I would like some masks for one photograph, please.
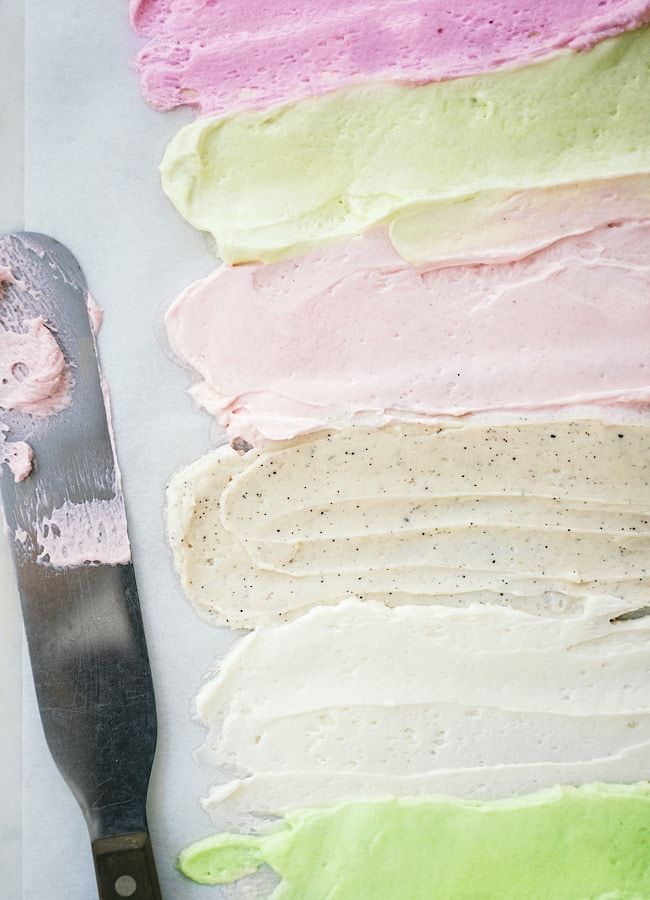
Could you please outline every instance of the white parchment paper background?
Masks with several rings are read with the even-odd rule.
[[[197,803],[213,777],[194,763],[191,753],[202,741],[203,731],[191,721],[191,701],[200,683],[234,639],[198,621],[180,594],[164,538],[162,513],[164,484],[174,468],[199,456],[209,447],[208,419],[194,411],[185,391],[189,379],[167,356],[161,336],[161,317],[168,300],[194,279],[209,272],[216,265],[201,236],[186,225],[166,201],[159,187],[157,168],[165,143],[191,115],[155,113],[142,102],[129,60],[138,44],[130,32],[126,0],[26,0],[24,222],[26,229],[47,232],[69,246],[84,268],[93,295],[106,312],[99,342],[102,364],[110,386],[119,458],[122,469],[134,558],[157,695],[159,723],[159,747],[150,792],[149,817],[165,898],[214,897],[214,891],[189,884],[174,872],[173,863],[179,847],[209,831],[209,821]],[[27,658],[23,659],[22,897],[26,900],[88,900],[97,894],[82,816],[48,755],[40,727]],[[3,548],[0,558],[0,585],[15,609],[15,595]],[[0,879],[0,896],[16,900],[15,888]],[[21,227],[17,215],[2,227]],[[13,614],[12,628],[20,628]]]
[[[21,666],[22,640],[19,604],[11,560],[0,528],[0,711],[1,717],[0,744],[0,897],[4,900],[19,898],[21,893],[21,805],[22,791]],[[0,232],[21,228],[23,224],[24,91],[24,9],[22,0],[0,0],[0,34],[2,38],[0,63]]]

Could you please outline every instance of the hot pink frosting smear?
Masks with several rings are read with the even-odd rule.
[[[583,50],[602,40],[645,23],[650,19],[650,0],[538,0],[534,4],[511,0],[476,0],[472,4],[446,0],[300,0],[281,3],[274,0],[130,0],[131,20],[137,33],[147,39],[136,59],[144,97],[162,111],[183,105],[194,107],[202,114],[218,114],[320,94],[347,85],[373,79],[419,82],[442,80],[530,62],[564,48]]]
[[[398,255],[383,229],[315,252],[301,259],[266,265],[223,267],[184,291],[167,312],[168,335],[173,352],[200,377],[190,390],[198,404],[215,416],[231,436],[256,444],[374,416],[381,418],[457,416],[480,412],[531,412],[552,408],[620,404],[637,410],[650,402],[650,219],[594,227],[586,233],[565,237],[518,261],[490,265],[411,266]]]

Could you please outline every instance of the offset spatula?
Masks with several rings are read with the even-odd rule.
[[[50,237],[21,232],[0,238],[0,265],[9,266],[16,282],[5,287],[0,298],[0,320],[5,329],[18,330],[25,319],[42,317],[56,337],[67,362],[70,380],[68,406],[52,415],[39,417],[0,409],[0,419],[8,428],[6,441],[27,441],[35,451],[32,473],[18,484],[5,464],[0,477],[1,492],[17,576],[37,698],[46,739],[53,758],[81,806],[89,830],[100,898],[160,898],[160,892],[146,820],[146,796],[156,739],[155,702],[135,579],[130,557],[123,501],[87,305],[87,287],[82,271],[69,251]],[[16,369],[17,377],[29,377],[29,359]],[[75,541],[67,531],[75,527]]]

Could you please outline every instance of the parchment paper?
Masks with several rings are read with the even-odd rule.
[[[197,802],[215,776],[195,763],[191,754],[205,734],[191,719],[191,702],[200,684],[236,637],[200,622],[181,596],[163,533],[163,491],[173,469],[198,457],[210,447],[208,419],[194,410],[185,390],[189,379],[168,356],[162,337],[161,315],[174,294],[217,265],[200,234],[188,227],[163,196],[156,171],[165,143],[191,115],[157,113],[144,105],[129,61],[138,44],[130,32],[126,0],[26,0],[25,227],[54,235],[76,254],[105,317],[99,340],[103,368],[110,387],[119,460],[121,464],[134,559],[157,696],[159,727],[158,753],[150,791],[149,817],[165,898],[213,897],[217,891],[192,885],[173,871],[174,856],[184,844],[209,832],[211,824]],[[96,895],[84,821],[74,801],[48,755],[40,727],[27,660],[23,664],[23,897],[27,900],[87,900]]]
[[[0,733],[0,847],[0,897],[4,900],[15,900],[21,893],[21,836],[20,832],[22,787],[21,768],[22,745],[21,680],[22,630],[16,584],[8,547],[0,527],[0,712],[2,716],[2,727]],[[23,227],[23,195],[24,19],[23,0],[0,0],[0,33],[3,39],[3,49],[0,58],[0,233]]]

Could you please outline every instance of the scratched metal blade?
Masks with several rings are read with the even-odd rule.
[[[42,722],[50,752],[85,813],[92,839],[146,829],[145,801],[156,738],[156,717],[152,683],[128,541],[119,476],[110,435],[93,334],[88,314],[86,281],[77,262],[67,249],[47,236],[20,232],[0,238],[0,265],[9,266],[16,281],[6,287],[0,299],[0,322],[5,329],[18,330],[26,318],[42,317],[58,341],[67,362],[70,379],[70,403],[59,412],[45,418],[0,409],[0,420],[7,428],[6,441],[27,441],[35,451],[32,474],[17,484],[7,466],[3,464],[0,484],[5,515],[17,573],[27,639]],[[59,509],[83,510],[96,501],[112,510],[111,528],[123,521],[125,558],[110,564],[82,560],[56,568],[39,543]],[[90,543],[107,529],[90,520]],[[56,537],[65,544],[65,532]]]

